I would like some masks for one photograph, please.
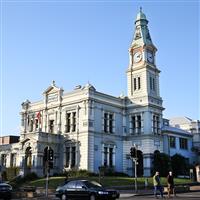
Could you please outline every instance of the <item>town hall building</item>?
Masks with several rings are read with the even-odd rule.
[[[159,77],[160,71],[156,61],[156,53],[157,49],[152,40],[150,34],[148,27],[148,21],[144,13],[140,9],[135,21],[135,29],[134,36],[129,48],[129,64],[126,71],[127,77],[127,96],[122,95],[118,97],[98,92],[94,86],[88,83],[83,86],[77,86],[72,92],[65,92],[62,88],[58,87],[54,81],[43,93],[41,101],[36,102],[32,102],[28,100],[22,103],[21,118],[21,129],[19,142],[8,145],[1,145],[1,165],[8,165],[15,160],[15,166],[18,166],[26,174],[30,172],[35,172],[40,176],[45,175],[45,155],[48,148],[53,149],[53,168],[50,173],[59,173],[71,169],[84,169],[94,172],[99,172],[99,167],[104,166],[112,168],[116,171],[132,175],[133,169],[133,164],[130,158],[130,148],[134,146],[138,147],[138,174],[150,177],[152,168],[152,159],[155,151],[164,152],[166,143],[162,132],[163,120],[163,111],[162,100],[159,89]],[[194,155],[188,148],[190,162],[194,162]],[[192,137],[182,134],[182,136],[187,138],[192,142]]]

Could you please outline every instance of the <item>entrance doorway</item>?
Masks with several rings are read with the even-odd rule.
[[[31,172],[32,162],[32,151],[31,147],[27,147],[25,153],[25,162],[24,171],[24,175],[26,175],[30,173]]]

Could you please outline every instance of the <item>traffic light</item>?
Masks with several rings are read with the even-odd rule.
[[[54,150],[50,149],[48,151],[48,159],[49,161],[53,161],[53,151]]]
[[[131,147],[130,152],[130,154],[132,158],[136,158],[137,156],[137,149],[135,147]]]

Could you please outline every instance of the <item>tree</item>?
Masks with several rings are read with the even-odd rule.
[[[175,176],[180,175],[188,175],[189,171],[189,164],[188,159],[187,159],[183,156],[179,154],[175,154],[175,155],[171,157],[171,159],[172,169]]]
[[[157,170],[160,174],[160,176],[167,176],[168,173],[171,169],[170,155],[169,157],[168,155],[164,153],[160,153],[159,151],[155,151],[154,153],[153,160],[153,175]]]

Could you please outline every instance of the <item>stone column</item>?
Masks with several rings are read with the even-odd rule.
[[[61,120],[61,107],[59,107],[57,117],[57,133],[61,133],[61,123],[62,125]]]
[[[153,155],[151,154],[143,154],[143,166],[144,170],[143,168],[144,173],[143,174],[148,177],[149,176],[151,176],[152,163]]]

